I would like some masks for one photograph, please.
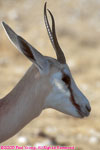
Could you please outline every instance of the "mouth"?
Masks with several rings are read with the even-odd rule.
[[[85,112],[81,112],[83,111],[79,112],[78,110],[78,112],[80,116],[80,118],[88,117],[90,113],[88,112],[89,113]]]
[[[77,111],[81,118],[88,117],[90,113],[91,109],[90,106],[85,106],[84,110],[80,109],[81,110],[77,109]]]

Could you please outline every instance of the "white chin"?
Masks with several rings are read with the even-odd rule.
[[[72,117],[79,118],[84,118],[84,116],[78,115],[71,115]]]
[[[69,111],[66,112],[62,110],[60,110],[56,109],[59,111],[67,115],[71,116],[75,118],[84,118],[86,116],[82,116],[77,112],[76,111],[72,113],[73,112],[67,112]]]

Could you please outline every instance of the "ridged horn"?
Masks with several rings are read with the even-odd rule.
[[[61,49],[57,39],[55,27],[55,23],[54,18],[51,12],[50,11],[49,9],[48,11],[51,17],[52,21],[52,30],[51,30],[48,19],[46,10],[48,9],[46,9],[47,1],[44,6],[44,19],[46,27],[49,37],[50,41],[51,41],[52,45],[53,46],[57,56],[57,59],[60,63],[65,64],[66,62],[66,60],[63,52],[62,49]]]

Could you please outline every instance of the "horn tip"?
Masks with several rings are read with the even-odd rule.
[[[1,23],[1,24],[3,27],[7,25],[6,24],[3,20]]]
[[[45,8],[47,4],[47,0],[44,5],[45,5]]]

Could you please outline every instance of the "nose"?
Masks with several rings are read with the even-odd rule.
[[[83,110],[82,108],[81,111],[82,109],[81,114],[82,117],[86,117],[89,116],[91,109],[90,105],[86,105]]]
[[[87,107],[86,105],[86,109],[88,110],[89,113],[91,111],[91,107],[89,105]]]

